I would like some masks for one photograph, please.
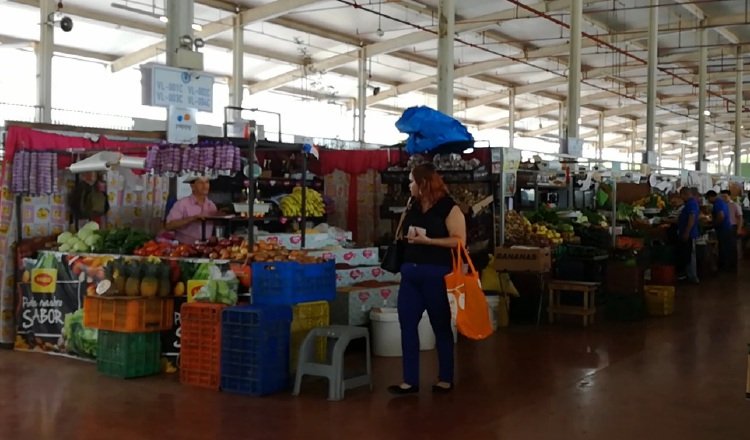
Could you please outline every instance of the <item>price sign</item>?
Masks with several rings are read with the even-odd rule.
[[[213,89],[214,77],[207,73],[175,68],[151,63],[141,66],[142,104],[146,105],[163,107],[176,106],[195,108],[200,111],[213,112]]]

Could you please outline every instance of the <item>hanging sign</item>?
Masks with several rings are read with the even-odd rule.
[[[168,111],[167,134],[167,141],[174,144],[196,144],[198,141],[198,127],[196,121],[196,108],[191,108],[174,106],[170,106]]]
[[[194,108],[200,111],[213,112],[213,89],[214,77],[208,73],[170,67],[157,64],[150,63],[141,66],[142,104],[151,106],[168,107],[173,105]]]

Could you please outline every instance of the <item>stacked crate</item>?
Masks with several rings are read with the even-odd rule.
[[[646,307],[648,314],[652,316],[666,316],[670,315],[674,312],[675,294],[675,286],[670,286],[648,285],[644,287],[644,292]]]
[[[252,267],[253,278],[252,301],[253,305],[285,305],[293,315],[290,331],[290,340],[286,347],[291,359],[287,369],[295,372],[300,345],[312,328],[330,325],[330,317],[329,302],[336,297],[336,262],[330,259],[322,263],[312,264],[303,264],[295,262],[278,262],[254,263]],[[326,354],[326,340],[320,337],[316,344],[318,357],[322,360]]]
[[[222,311],[221,348],[221,377],[220,386],[223,391],[256,396],[266,395],[288,389],[290,381],[289,366],[290,329],[292,318],[292,308],[287,305],[253,305],[231,307]]]
[[[181,322],[180,371],[180,383],[218,390],[220,385],[221,367],[220,359],[221,353],[221,315],[226,306],[219,304],[214,304],[193,302],[182,305],[180,314]]]
[[[300,347],[309,332],[314,328],[328,326],[330,322],[329,302],[323,301],[317,301],[315,302],[300,303],[294,306],[292,310],[293,318],[291,323],[290,336],[290,369],[292,372],[296,371]],[[316,343],[316,354],[318,362],[322,362],[326,359],[327,338],[318,337]]]
[[[125,298],[119,297],[111,298],[88,296],[84,300],[84,326],[99,329],[98,339],[97,370],[103,374],[120,378],[132,378],[158,374],[161,370],[161,354],[160,331],[172,329],[174,309],[174,301],[170,298]]]

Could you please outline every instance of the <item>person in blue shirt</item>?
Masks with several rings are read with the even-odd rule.
[[[677,268],[681,279],[687,279],[690,283],[698,284],[699,280],[697,274],[697,269],[695,247],[695,241],[699,236],[698,221],[700,208],[698,202],[694,196],[690,188],[684,186],[680,191],[680,196],[684,203],[678,219]]]
[[[736,272],[737,268],[736,259],[732,257],[735,253],[736,243],[732,243],[732,227],[730,217],[730,211],[729,207],[725,201],[721,199],[715,191],[711,190],[706,193],[706,197],[713,206],[712,212],[713,222],[716,232],[719,250],[719,270],[727,272]]]

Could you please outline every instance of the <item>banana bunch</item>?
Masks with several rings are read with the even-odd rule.
[[[281,199],[280,206],[282,213],[285,217],[299,217],[302,213],[302,187],[296,187],[291,194]],[[324,216],[326,211],[322,195],[313,189],[305,188],[306,200],[306,217],[320,217]]]

